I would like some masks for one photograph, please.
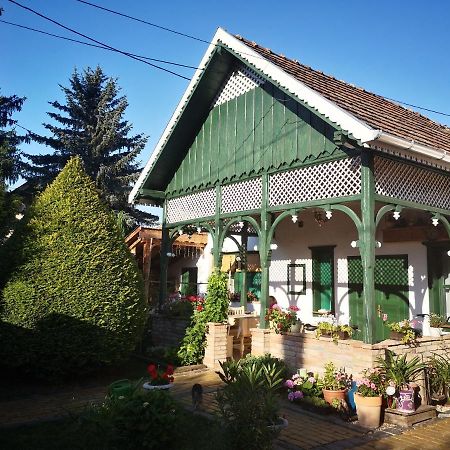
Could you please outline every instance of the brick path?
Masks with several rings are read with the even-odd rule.
[[[435,420],[429,424],[406,431],[395,428],[388,428],[370,434],[353,424],[348,424],[332,417],[323,417],[307,412],[287,401],[282,403],[282,414],[289,420],[289,425],[280,435],[275,445],[276,450],[289,449],[339,450],[348,449],[373,450],[400,450],[416,449],[450,450],[450,419]],[[74,392],[69,391],[48,395],[37,395],[24,399],[0,402],[0,425],[15,425],[53,419],[76,411],[88,402],[102,400],[106,392],[105,387],[95,387]],[[187,407],[191,409],[191,388],[194,383],[201,383],[204,389],[202,413],[211,414],[217,410],[214,394],[222,382],[214,372],[203,371],[178,375],[171,391],[174,397]]]

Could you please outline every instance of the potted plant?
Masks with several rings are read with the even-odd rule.
[[[357,410],[358,421],[361,426],[367,428],[377,428],[380,424],[382,400],[382,396],[385,391],[385,387],[386,383],[384,375],[378,367],[374,369],[367,369],[362,372],[363,377],[356,382],[357,388],[355,395],[355,402]]]
[[[391,331],[390,336],[391,339],[398,340],[405,344],[415,344],[416,342],[417,333],[415,329],[411,325],[409,320],[405,319],[405,320],[398,322],[387,322],[386,325]]]
[[[442,333],[442,329],[441,327],[444,322],[444,317],[438,314],[434,313],[430,313],[429,315],[430,335],[430,336],[435,337],[440,337]]]
[[[395,395],[396,399],[395,405],[397,410],[404,412],[412,412],[416,410],[415,391],[411,383],[414,381],[419,373],[426,368],[426,364],[422,363],[417,355],[408,361],[406,355],[395,355],[392,351],[387,350],[386,358],[377,357],[377,361],[378,367],[388,383],[396,389]]]
[[[427,367],[430,383],[431,397],[434,402],[443,402],[449,397],[450,383],[450,357],[446,355],[433,354],[428,360],[428,369]]]
[[[340,339],[344,340],[350,338],[353,333],[353,328],[347,324],[339,325],[324,321],[318,323],[315,333],[317,338],[321,336],[327,336],[332,338],[335,343]]]
[[[169,389],[172,385],[174,379],[173,375],[174,371],[173,365],[168,364],[165,370],[161,369],[159,365],[151,364],[146,368],[150,376],[150,380],[144,383],[143,388],[149,390],[154,390]]]
[[[279,397],[278,392],[282,387],[286,367],[273,358],[261,357],[234,361],[220,362],[222,372],[217,372],[226,386],[218,390],[216,396],[219,414],[223,422],[229,448],[262,449],[271,448],[271,444],[283,427],[287,426],[287,420],[281,417],[279,413]]]
[[[291,329],[291,327],[297,323],[297,313],[300,309],[296,306],[290,306],[287,311],[283,311],[278,304],[275,304],[267,310],[266,318],[269,322],[269,326],[278,334],[285,332],[289,332]]]
[[[321,381],[323,395],[326,402],[333,405],[333,400],[345,401],[346,391],[351,387],[352,377],[345,372],[345,369],[341,368],[338,370],[332,362],[325,363],[325,370],[324,375]]]

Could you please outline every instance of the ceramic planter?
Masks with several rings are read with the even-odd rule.
[[[380,424],[382,401],[382,396],[370,397],[365,397],[357,393],[354,396],[358,418],[359,425],[365,428],[378,428]]]
[[[346,397],[346,389],[340,390],[329,390],[323,389],[322,391],[324,396],[324,400],[331,405],[332,405],[333,400],[337,399],[340,403],[342,399],[343,400],[345,401]]]
[[[415,399],[414,401],[415,392],[413,388],[408,388],[410,389],[400,389],[399,392],[399,396],[397,406],[397,410],[402,412],[409,413],[414,412],[416,408],[415,407]]]
[[[442,328],[434,327],[430,327],[430,336],[433,337],[440,337],[442,333]]]
[[[153,385],[148,382],[147,382],[143,384],[143,388],[147,390],[166,390],[171,388],[172,386],[172,384],[159,385]]]

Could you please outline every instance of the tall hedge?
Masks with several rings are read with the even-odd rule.
[[[17,245],[16,256],[19,261],[3,291],[1,309],[0,364],[23,368],[44,376],[62,375],[92,369],[100,364],[116,362],[126,357],[134,348],[142,333],[146,315],[142,281],[135,262],[125,244],[112,212],[102,203],[93,183],[84,171],[80,158],[72,158],[55,180],[36,200],[29,212],[20,234],[13,237]]]

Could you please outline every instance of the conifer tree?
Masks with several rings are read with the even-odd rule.
[[[153,221],[156,217],[142,212],[128,205],[127,197],[133,183],[137,178],[140,170],[136,159],[146,143],[147,137],[142,134],[129,136],[133,126],[123,118],[128,104],[126,96],[119,96],[120,89],[117,84],[117,80],[106,76],[99,66],[94,70],[88,67],[81,75],[76,69],[69,80],[70,87],[60,86],[65,96],[65,104],[55,101],[48,103],[57,111],[47,113],[57,124],[44,124],[45,128],[51,132],[51,138],[32,134],[32,139],[51,148],[53,153],[38,155],[26,154],[31,163],[26,166],[27,170],[26,177],[32,181],[38,181],[44,186],[53,180],[71,157],[77,155],[82,159],[86,172],[95,183],[103,198],[115,212],[124,211],[128,218],[134,217],[135,221]]]
[[[100,199],[94,184],[83,170],[81,159],[76,157],[70,160],[65,168],[35,201],[28,211],[20,227],[6,245],[15,246],[18,260],[10,277],[3,290],[0,323],[3,327],[0,350],[0,363],[31,371],[44,376],[62,375],[90,369],[99,364],[117,361],[126,357],[134,348],[141,335],[146,317],[146,309],[142,288],[142,281],[136,263],[125,244],[113,214]]]
[[[15,182],[19,177],[21,169],[21,153],[19,149],[19,145],[27,140],[27,136],[18,135],[14,127],[16,122],[12,117],[13,114],[21,110],[25,98],[21,98],[15,95],[6,97],[0,95],[0,244],[13,225],[15,220],[15,216],[21,205],[19,197],[7,191],[8,184]]]

